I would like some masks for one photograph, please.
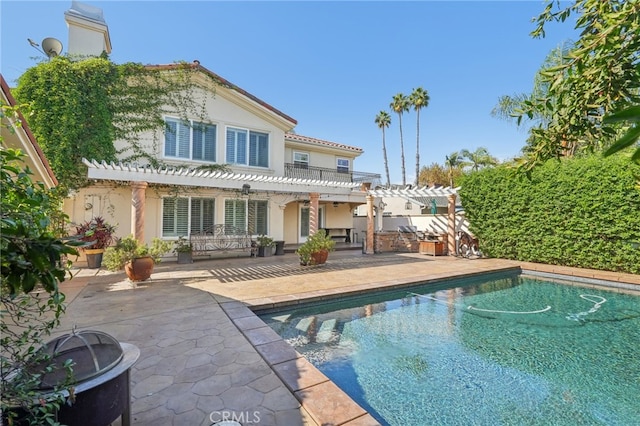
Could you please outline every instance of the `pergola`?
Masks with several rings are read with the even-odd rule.
[[[309,195],[310,233],[318,230],[319,199],[322,193],[335,197],[340,197],[346,202],[361,203],[364,194],[367,206],[367,235],[366,250],[367,254],[374,254],[374,198],[386,197],[418,198],[423,197],[447,197],[448,219],[448,253],[455,253],[455,208],[458,188],[444,187],[431,187],[396,189],[369,189],[359,183],[330,181],[217,171],[210,171],[187,168],[157,168],[125,163],[111,163],[83,160],[87,167],[89,179],[129,182],[132,190],[132,233],[136,238],[143,240],[145,196],[145,190],[149,184],[210,187],[241,191],[245,188],[272,193],[274,198],[283,193],[295,193]]]
[[[424,187],[420,188],[390,189],[380,189],[368,190],[366,198],[367,202],[367,229],[366,254],[374,254],[374,199],[378,197],[395,197],[410,198],[433,197],[447,197],[448,202],[447,205],[447,250],[449,254],[455,253],[455,239],[456,235],[455,226],[455,210],[458,188],[446,187]]]

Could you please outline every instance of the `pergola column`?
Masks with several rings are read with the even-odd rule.
[[[309,193],[310,198],[309,221],[309,232],[311,236],[316,233],[318,229],[319,225],[319,201],[320,193]]]
[[[134,238],[140,242],[144,243],[145,212],[146,196],[146,189],[148,186],[148,182],[139,181],[131,182],[132,194],[131,221],[131,232]]]
[[[367,221],[366,244],[366,254],[375,254],[374,241],[374,196],[370,194],[366,195],[367,207]]]
[[[447,196],[448,204],[448,230],[447,247],[448,255],[452,256],[456,254],[456,229],[455,216],[456,194],[452,194]]]

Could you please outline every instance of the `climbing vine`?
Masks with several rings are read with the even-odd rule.
[[[27,70],[18,80],[18,86],[13,93],[19,102],[31,104],[32,111],[27,120],[61,185],[68,189],[78,189],[88,185],[86,166],[82,165],[82,158],[103,161],[143,162],[154,167],[161,167],[161,163],[154,154],[158,151],[158,144],[165,129],[164,115],[170,114],[186,121],[190,118],[206,123],[205,98],[194,83],[193,74],[198,69],[190,64],[183,63],[168,67],[150,67],[135,63],[115,64],[105,56],[74,61],[67,57],[61,56],[39,64]],[[154,135],[151,139],[140,137],[147,133]]]

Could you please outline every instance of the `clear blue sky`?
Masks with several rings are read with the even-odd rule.
[[[408,95],[418,85],[427,90],[431,98],[429,106],[421,111],[420,130],[420,166],[434,162],[443,163],[446,155],[464,148],[471,150],[483,146],[501,160],[517,157],[528,135],[513,124],[491,117],[490,113],[501,95],[530,91],[535,73],[549,51],[563,41],[578,38],[570,22],[548,26],[546,39],[533,39],[528,35],[535,25],[530,21],[544,9],[544,1],[504,1],[322,2],[114,1],[82,1],[102,9],[109,28],[113,50],[111,58],[115,63],[132,62],[161,64],[198,59],[202,65],[296,119],[298,134],[360,147],[366,152],[355,161],[355,170],[385,174],[380,132],[373,119],[380,110],[389,110],[393,122],[387,130],[388,155],[392,183],[401,183],[398,116],[388,108],[394,94],[401,92]],[[27,37],[39,42],[46,37],[54,37],[62,41],[65,50],[69,39],[63,13],[71,7],[71,1],[1,1],[1,72],[10,85],[28,68],[43,58],[27,41]],[[407,183],[412,182],[415,172],[416,114],[412,111],[402,115]]]

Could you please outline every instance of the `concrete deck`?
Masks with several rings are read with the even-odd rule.
[[[209,425],[225,419],[234,419],[245,425],[376,425],[376,421],[261,321],[250,308],[271,307],[364,292],[385,287],[392,288],[418,282],[437,281],[452,277],[519,268],[625,282],[640,286],[640,276],[515,262],[497,259],[464,259],[413,254],[389,254],[363,255],[360,250],[331,252],[327,265],[301,267],[295,254],[262,258],[240,258],[199,261],[189,265],[168,262],[156,265],[151,280],[136,284],[129,282],[123,273],[112,273],[102,270],[79,269],[75,278],[61,285],[68,302],[67,311],[55,335],[68,333],[75,324],[79,330],[88,329],[100,330],[140,348],[141,356],[131,371],[132,425]]]

